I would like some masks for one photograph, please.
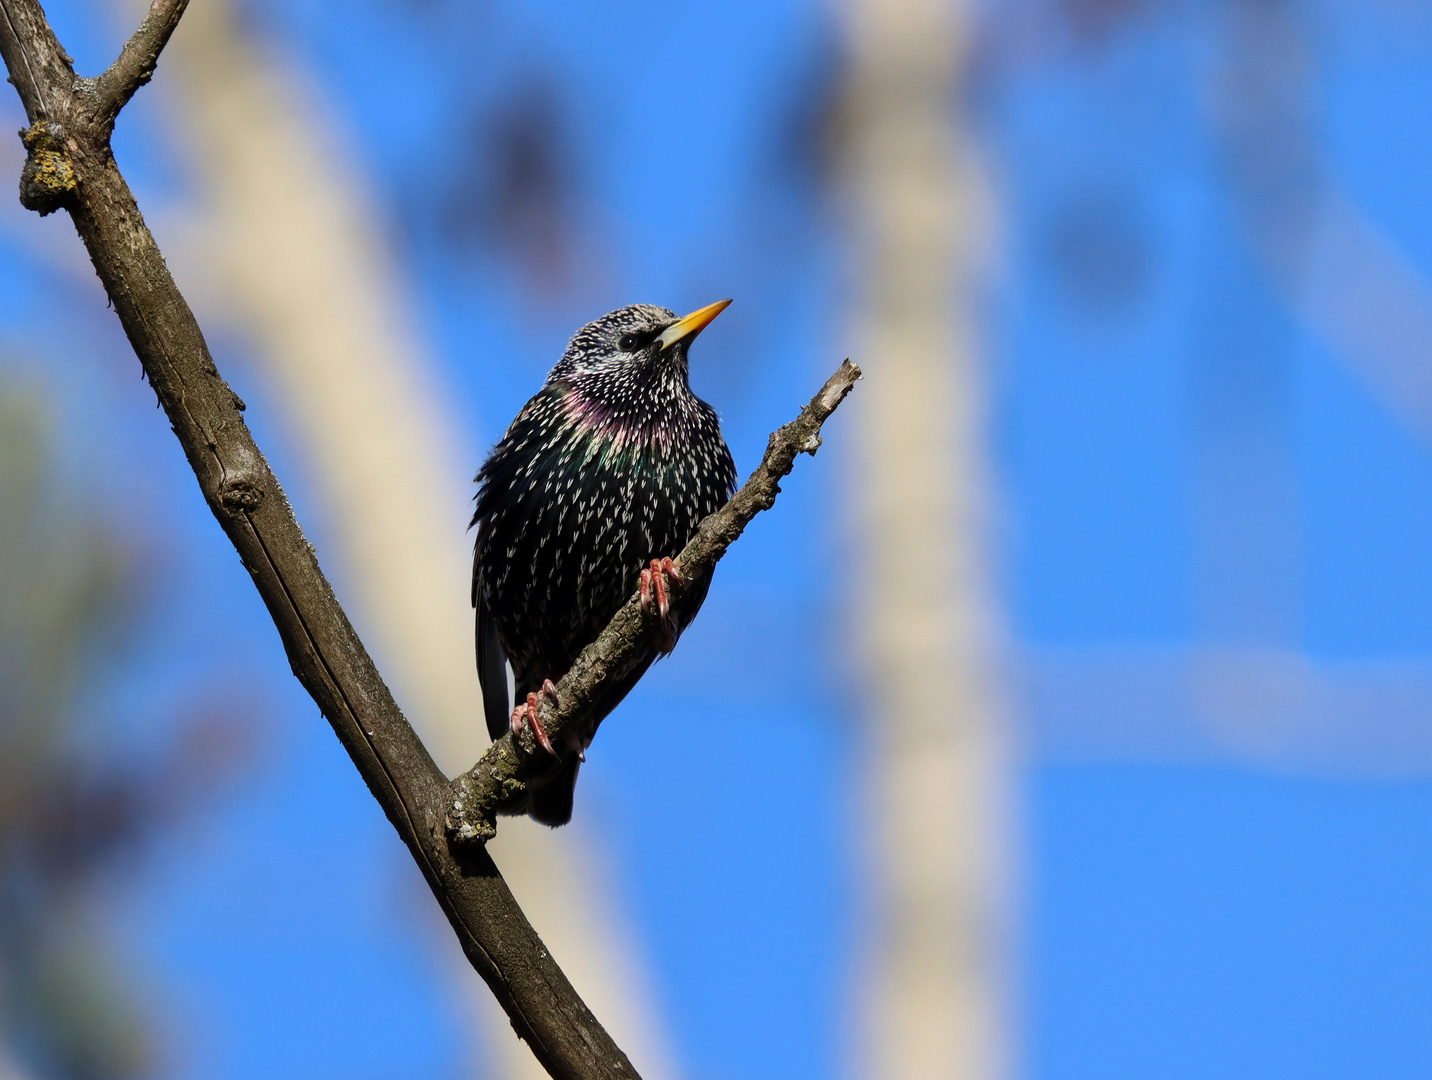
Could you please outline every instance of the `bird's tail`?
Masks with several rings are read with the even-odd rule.
[[[477,663],[486,723],[490,736],[494,741],[502,737],[509,729],[513,701],[508,683],[506,657],[493,622],[482,599],[479,584],[474,586],[474,605],[476,609],[476,643]]]
[[[575,784],[581,762],[576,753],[571,753],[562,763],[557,772],[529,789],[528,800],[528,811],[531,817],[539,823],[553,827],[563,826],[570,821],[573,810]]]

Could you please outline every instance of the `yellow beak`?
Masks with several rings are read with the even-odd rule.
[[[725,299],[698,309],[680,319],[669,327],[656,339],[659,350],[663,350],[682,340],[696,336],[727,307],[732,303],[732,299]]]

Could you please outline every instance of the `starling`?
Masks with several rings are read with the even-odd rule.
[[[641,304],[615,310],[579,329],[538,393],[522,409],[476,475],[475,550],[472,599],[476,612],[477,662],[488,729],[494,740],[526,723],[553,758],[550,770],[529,782],[519,801],[499,809],[556,827],[570,820],[577,771],[598,725],[640,679],[650,661],[616,684],[579,725],[552,745],[538,722],[536,706],[637,587],[655,624],[660,651],[669,652],[684,627],[669,604],[669,590],[685,585],[673,560],[693,536],[699,522],[732,497],[736,469],[713,408],[693,394],[687,377],[690,341],[731,302],[726,299],[679,318],[667,308]],[[693,615],[705,596],[706,582],[683,596],[682,610]],[[511,665],[517,708],[509,690],[507,665]]]

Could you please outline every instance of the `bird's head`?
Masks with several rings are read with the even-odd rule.
[[[687,351],[692,340],[733,301],[727,299],[706,306],[680,317],[667,308],[644,304],[630,305],[608,313],[582,327],[572,338],[562,358],[548,376],[548,381],[568,380],[576,382],[618,380],[641,383],[674,379],[685,385],[687,372]]]

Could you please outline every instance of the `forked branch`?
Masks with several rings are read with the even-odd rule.
[[[480,823],[460,819],[448,835],[454,792],[401,712],[328,584],[279,484],[243,419],[243,404],[224,382],[110,151],[110,131],[121,108],[150,76],[185,7],[185,0],[157,0],[114,64],[96,80],[78,79],[36,0],[0,0],[0,51],[28,115],[20,201],[39,213],[67,208],[119,319],[190,463],[205,499],[249,571],[278,631],[295,674],[319,707],[420,869],[470,960],[549,1074],[563,1080],[635,1080],[632,1065],[587,1009],[524,916],[483,845],[469,841],[484,834]],[[819,428],[859,374],[848,361],[797,421],[774,435],[764,463],[731,504],[706,521],[682,558],[689,574],[704,574],[755,513],[769,505],[798,451],[815,451]],[[629,603],[561,683],[573,711],[650,646]],[[506,738],[484,758],[508,770],[501,783],[522,784],[526,749]],[[480,767],[459,780],[456,791],[485,784]],[[549,730],[571,719],[567,712],[549,719]],[[470,805],[490,808],[485,796],[477,790]]]

